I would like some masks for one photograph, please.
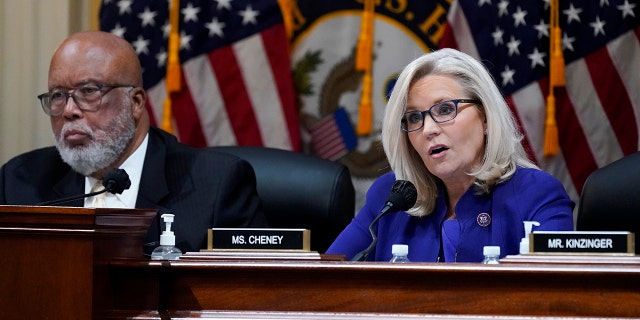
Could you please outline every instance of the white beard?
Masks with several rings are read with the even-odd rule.
[[[60,136],[55,137],[57,148],[63,161],[76,171],[86,176],[88,176],[107,167],[116,161],[133,137],[136,129],[133,117],[128,112],[121,112],[118,116],[114,118],[108,126],[109,130],[94,130],[88,126],[72,123],[65,123],[61,131]],[[69,147],[62,138],[65,132],[72,129],[81,130],[90,136],[91,141],[88,145],[80,147]]]

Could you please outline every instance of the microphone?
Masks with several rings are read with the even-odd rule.
[[[105,187],[105,189],[99,192],[103,192],[107,191],[113,194],[121,194],[125,190],[130,188],[131,182],[128,175],[124,169],[114,168],[107,173],[103,179],[103,184]]]
[[[37,204],[37,206],[51,206],[69,202],[75,200],[97,195],[102,193],[109,192],[113,194],[121,194],[125,190],[130,188],[131,182],[128,175],[124,169],[115,168],[107,172],[103,180],[104,189],[99,191],[89,193],[70,197],[61,199],[44,202]]]
[[[369,231],[372,237],[372,243],[364,250],[355,255],[350,261],[365,261],[370,252],[375,246],[377,242],[377,237],[373,229],[381,217],[390,212],[405,211],[413,207],[417,199],[417,191],[415,187],[411,182],[404,180],[397,180],[392,187],[391,192],[386,201],[385,205],[369,226]]]

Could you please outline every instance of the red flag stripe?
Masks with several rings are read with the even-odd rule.
[[[260,33],[234,43],[232,47],[237,60],[238,66],[242,72],[246,92],[250,102],[250,106],[256,116],[255,121],[260,131],[260,135],[263,141],[271,141],[276,148],[291,149],[286,122],[282,110],[282,103],[279,96],[272,70],[273,66],[271,66],[266,54],[266,48],[263,46],[262,33]]]
[[[330,117],[325,117],[325,118],[321,120],[315,125],[311,129],[312,134],[315,134],[320,133],[326,130],[331,127],[334,123],[333,115],[328,116]]]
[[[576,114],[576,109],[567,95],[564,89],[556,89],[556,120],[558,124],[558,137],[561,148],[569,175],[571,176],[572,184],[578,193],[582,190],[582,186],[589,173],[599,167],[592,153],[586,136]],[[555,176],[556,172],[550,171]]]
[[[559,122],[562,126],[569,127],[574,130],[580,130],[582,134],[586,137],[586,141],[576,140],[570,140],[571,146],[567,151],[579,148],[576,142],[580,142],[589,148],[584,150],[580,149],[580,152],[587,152],[592,155],[598,167],[606,164],[617,158],[621,157],[623,153],[611,127],[613,125],[608,122],[602,103],[596,92],[596,84],[592,80],[585,59],[580,59],[566,66],[566,70],[571,76],[572,80],[566,84],[566,90],[569,97],[570,101],[566,102],[567,107],[573,113],[573,117],[569,118],[571,122]],[[582,160],[578,159],[576,164],[580,164]],[[564,155],[568,158],[575,155]],[[574,134],[570,130],[567,134]],[[581,154],[580,158],[587,154]]]
[[[265,30],[262,34],[263,45],[274,77],[281,105],[281,111],[285,119],[287,129],[289,133],[289,143],[291,150],[297,151],[301,151],[301,141],[299,133],[300,129],[298,116],[297,112],[296,95],[290,70],[290,61],[281,57],[289,57],[289,45],[287,41],[286,32],[283,24],[281,24]]]
[[[199,118],[192,121],[199,121],[200,125],[207,140],[208,145],[235,145],[237,142],[229,119],[225,107],[224,102],[221,98],[220,87],[213,73],[212,68],[206,55],[202,55],[193,59],[183,64],[188,84],[198,110]]]
[[[594,83],[593,87],[598,96],[604,111],[611,124],[612,131],[616,136],[622,150],[622,154],[628,154],[637,150],[638,142],[638,133],[633,112],[631,103],[621,79],[609,55],[606,47],[604,47],[585,58],[585,61],[591,75],[591,79]]]
[[[156,120],[156,113],[154,108],[152,107],[150,93],[151,92],[147,91],[147,98],[145,104],[145,106],[149,113],[150,120],[150,124],[153,126],[158,126],[158,122]]]
[[[150,107],[149,110],[150,114],[154,116],[152,123],[158,126],[162,123],[163,111],[163,104],[166,97],[166,91],[165,89],[166,85],[164,79],[155,86],[147,90],[148,103]]]
[[[322,153],[324,149],[331,148],[338,143],[342,143],[340,139],[340,132],[335,127],[331,127],[324,133],[322,137],[318,137],[317,139],[314,139],[314,147],[318,153]]]
[[[521,119],[521,117],[517,115],[519,114],[518,109],[513,102],[514,101],[510,98],[509,97],[506,101],[509,107],[514,115],[516,121],[519,129],[523,135],[523,138],[521,142],[528,154],[530,159],[535,162],[537,162],[537,161],[534,155],[534,152],[528,138],[524,133],[524,126],[520,119]]]
[[[181,84],[182,90],[175,93],[171,93],[171,101],[172,113],[176,126],[179,139],[183,141],[190,141],[190,145],[197,147],[204,147],[208,145],[202,131],[200,124],[197,120],[199,117],[194,101],[188,88],[184,73],[181,70]]]
[[[613,64],[621,78],[621,85],[626,89],[625,94],[629,96],[629,100],[635,120],[634,124],[636,128],[640,128],[640,89],[640,79],[639,75],[640,65],[640,59],[629,59],[629,57],[640,57],[640,43],[639,34],[640,28],[636,28],[636,32],[631,32],[623,35],[613,41],[607,46],[609,55]],[[634,149],[640,151],[640,140]]]
[[[463,11],[459,6],[457,1],[454,1],[449,9],[448,22],[446,29],[445,35],[441,40],[440,47],[447,47],[456,48],[480,60],[480,56],[475,45],[475,42]],[[455,26],[455,28],[451,28],[451,26]]]
[[[245,106],[251,106],[251,101],[247,93],[243,78],[235,55],[232,48],[227,46],[211,52],[208,56],[217,81],[221,87],[221,96],[224,103],[237,140],[240,145],[259,146],[263,145],[255,115],[252,109]]]

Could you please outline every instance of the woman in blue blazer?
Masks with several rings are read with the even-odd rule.
[[[520,142],[522,138],[513,116],[492,77],[480,62],[468,55],[452,49],[441,49],[418,58],[405,67],[397,80],[385,112],[382,131],[382,143],[392,171],[378,178],[369,189],[365,205],[327,251],[327,253],[344,254],[351,258],[368,246],[372,240],[369,227],[384,205],[396,179],[410,181],[416,186],[418,198],[416,204],[408,210],[384,215],[373,228],[378,240],[367,260],[374,261],[389,261],[393,244],[409,244],[409,260],[416,262],[480,262],[483,258],[483,246],[501,246],[501,256],[518,254],[520,241],[524,236],[524,221],[536,221],[540,224],[533,230],[573,230],[573,210],[574,204],[559,181],[529,160]]]

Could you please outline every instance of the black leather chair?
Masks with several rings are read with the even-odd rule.
[[[337,236],[353,218],[355,210],[355,193],[349,170],[342,164],[296,152],[272,148],[239,146],[220,146],[213,149],[235,155],[248,161],[253,167],[256,174],[258,194],[262,200],[262,207],[271,228],[302,228],[311,230],[311,249],[323,254]]]
[[[611,163],[591,173],[585,182],[579,201],[576,225],[576,229],[580,231],[630,231],[635,233],[635,249],[640,250],[640,152],[636,152]]]

